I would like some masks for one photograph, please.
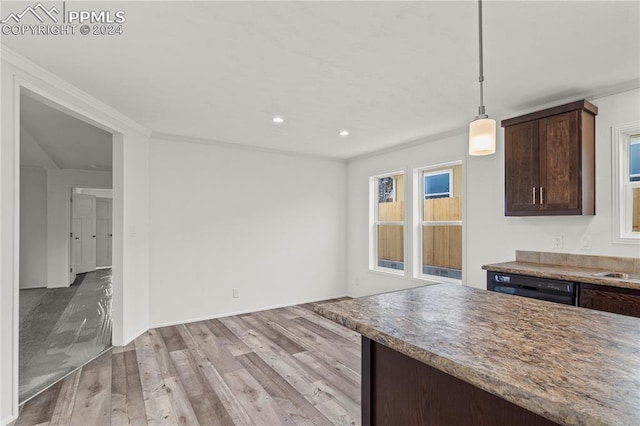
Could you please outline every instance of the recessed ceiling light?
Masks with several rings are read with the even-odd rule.
[[[273,118],[273,122],[279,124],[283,123],[284,121],[283,117],[279,116],[274,116]]]
[[[349,131],[347,130],[341,130],[339,133],[340,136],[345,137],[349,135]]]

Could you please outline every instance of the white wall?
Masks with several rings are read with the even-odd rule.
[[[150,169],[150,316],[152,326],[217,316],[344,295],[346,291],[345,254],[346,166],[344,162],[310,158],[217,145],[152,139]],[[232,298],[232,288],[239,288],[240,298]]]
[[[635,121],[640,117],[640,90],[633,90],[614,95],[591,100],[599,109],[596,121],[596,216],[536,217],[505,217],[503,213],[504,151],[484,162],[480,157],[469,162],[468,174],[469,204],[475,208],[469,222],[469,285],[485,288],[485,272],[479,270],[482,264],[513,260],[516,249],[630,257],[640,257],[640,246],[613,243],[612,220],[612,188],[611,127]],[[580,250],[580,240],[585,234],[592,237],[592,251]],[[564,248],[560,250],[551,248],[551,236],[564,236]],[[483,193],[483,189],[488,187],[501,188],[497,190]]]
[[[4,425],[17,417],[17,396],[15,392],[17,385],[17,335],[15,331],[17,307],[17,289],[15,285],[15,281],[18,274],[16,258],[16,242],[18,230],[15,225],[18,219],[14,212],[15,202],[20,199],[15,187],[16,179],[18,179],[15,160],[16,152],[14,141],[16,140],[15,135],[18,131],[14,113],[14,75],[10,66],[3,61],[0,61],[0,115],[1,121],[0,130],[1,134],[0,159],[0,311],[0,423]]]
[[[39,168],[21,167],[20,172],[20,278],[20,289],[46,287],[47,281],[47,193],[46,170]]]
[[[596,216],[542,217],[504,217],[504,167],[503,130],[499,128],[496,155],[484,157],[470,157],[466,155],[467,133],[445,139],[387,153],[350,161],[348,165],[348,290],[350,295],[357,296],[404,288],[422,284],[409,278],[400,278],[368,271],[368,176],[407,168],[408,173],[414,167],[461,159],[465,159],[464,169],[466,186],[465,223],[464,284],[485,289],[485,272],[480,268],[483,264],[514,260],[515,249],[635,257],[640,256],[640,246],[612,243],[611,154],[611,126],[637,121],[640,116],[640,89],[591,100],[600,109],[596,121]],[[584,234],[592,237],[592,251],[580,250],[579,243]],[[551,236],[564,236],[563,250],[552,250]],[[499,120],[531,111],[519,111]],[[413,190],[410,181],[407,190]]]
[[[114,247],[121,244],[124,256],[114,259],[114,273],[118,270],[122,270],[122,278],[114,279],[114,326],[114,344],[124,344],[130,342],[142,333],[149,329],[149,203],[149,138],[133,132],[125,135],[123,142],[117,144],[121,147],[123,156],[122,169],[114,168],[114,191],[113,212],[122,211],[122,215],[114,216]],[[122,268],[116,268],[116,263],[123,259]],[[122,189],[122,197],[118,196],[118,188]],[[122,324],[115,320],[122,317]],[[118,314],[121,306],[122,315]],[[125,239],[122,243],[119,238]]]
[[[91,186],[107,188],[112,187],[112,173],[100,171],[70,170],[47,170],[47,177],[47,277],[47,288],[66,287],[70,285],[70,221],[71,213],[70,200],[72,186]]]

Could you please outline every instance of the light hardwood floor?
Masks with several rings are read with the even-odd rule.
[[[113,349],[56,384],[24,405],[16,425],[118,425],[173,424],[196,425],[300,425],[360,424],[360,335],[312,313],[314,303],[254,313],[149,330],[126,347]]]

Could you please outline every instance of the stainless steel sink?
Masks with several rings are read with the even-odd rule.
[[[640,273],[628,273],[620,272],[607,271],[591,274],[595,277],[614,278],[640,283]]]
[[[617,278],[626,279],[630,278],[628,273],[616,272],[598,272],[600,273],[596,273],[592,274],[592,276],[601,277],[606,277]]]

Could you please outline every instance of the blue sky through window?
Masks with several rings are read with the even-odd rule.
[[[630,181],[640,181],[640,136],[635,136],[631,138],[630,153]]]

